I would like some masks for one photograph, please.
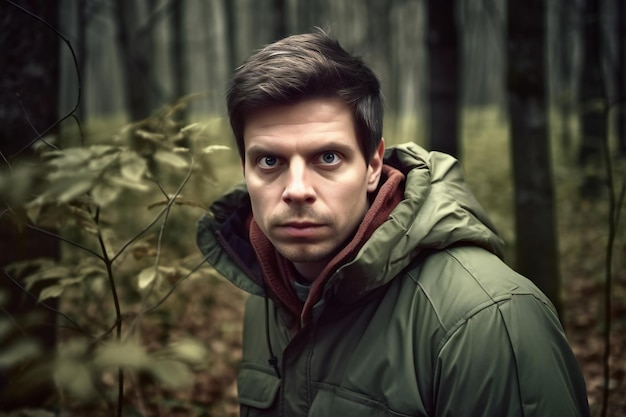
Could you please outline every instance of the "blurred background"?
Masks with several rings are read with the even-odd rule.
[[[242,177],[225,113],[224,97],[231,72],[255,50],[281,37],[322,28],[338,39],[345,49],[363,57],[380,77],[386,101],[385,138],[387,145],[413,141],[428,149],[448,152],[459,158],[471,187],[494,221],[507,246],[506,261],[538,284],[558,308],[573,348],[584,370],[593,414],[626,416],[626,338],[626,239],[621,218],[626,170],[626,1],[620,0],[23,0],[0,0],[0,151],[3,179],[0,183],[4,205],[0,223],[0,265],[43,257],[78,266],[79,255],[56,237],[14,225],[18,203],[10,194],[24,187],[23,194],[42,195],[31,188],[32,176],[20,177],[18,167],[31,164],[42,149],[57,150],[113,144],[128,131],[171,136],[186,126],[201,126],[204,146],[227,146],[232,149],[201,157],[199,180],[192,179],[184,192],[188,202],[163,241],[164,262],[178,267],[181,259],[199,258],[194,243],[194,222],[214,199]],[[138,415],[193,415],[236,415],[235,378],[239,346],[241,309],[245,296],[208,269],[201,269],[199,278],[181,285],[154,322],[148,320],[143,334],[144,346],[160,346],[174,334],[191,334],[209,346],[211,369],[196,372],[194,389],[183,394],[164,391],[142,392],[138,382],[125,402]],[[122,235],[150,218],[144,208],[152,199],[122,192],[110,208],[106,225]],[[86,295],[64,294],[50,301],[57,311],[93,318],[103,311]],[[10,294],[3,311],[16,316],[37,307],[17,305],[20,294],[9,278],[0,285]],[[146,265],[139,262],[118,271],[127,286]],[[45,346],[65,340],[54,327],[38,334]],[[144,296],[135,286],[126,302],[131,310]],[[171,174],[162,182],[174,190],[184,176]],[[171,152],[169,167],[186,168]],[[65,405],[78,415],[85,410],[66,400]],[[154,399],[170,398],[167,406],[150,405]],[[76,231],[58,232],[68,239],[78,239]],[[142,249],[157,247],[153,240]]]

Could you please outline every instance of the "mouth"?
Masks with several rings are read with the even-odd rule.
[[[277,229],[278,233],[286,237],[295,238],[312,238],[318,236],[325,225],[320,223],[310,222],[287,222],[279,225]]]

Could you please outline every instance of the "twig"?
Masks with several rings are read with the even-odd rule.
[[[206,258],[204,258],[195,266],[184,276],[176,281],[172,286],[165,296],[154,305],[150,307],[143,311],[143,314],[154,310],[161,306],[165,302],[178,286],[187,279],[201,267],[202,267],[206,260]]]
[[[28,228],[50,236],[55,238],[61,241],[69,244],[77,248],[87,252],[103,261],[105,260],[102,255],[89,248],[74,241],[66,238],[58,234],[39,227],[35,226],[31,224],[25,224]]]
[[[603,386],[602,405],[600,416],[607,417],[609,397],[611,342],[610,338],[612,325],[612,264],[614,244],[619,224],[620,213],[624,200],[624,196],[626,192],[626,183],[622,185],[618,198],[616,195],[615,184],[610,150],[607,141],[602,141],[602,145],[604,153],[607,181],[607,186],[609,194],[609,234],[606,249],[606,259],[604,301],[604,319],[605,323],[604,332],[604,346],[603,365],[604,381]]]
[[[96,338],[86,331],[76,322],[70,317],[66,314],[62,312],[43,302],[39,301],[37,296],[36,296],[20,284],[18,280],[5,270],[4,273],[12,282],[16,286],[24,293],[36,301],[40,305],[46,309],[64,318],[74,326],[74,329],[92,338]]]
[[[157,243],[157,253],[154,265],[155,270],[155,274],[158,274],[158,267],[160,259],[161,248],[164,232],[172,205],[176,203],[177,199],[184,187],[191,177],[193,170],[194,161],[192,160],[186,177],[176,191],[173,196],[170,197],[158,181],[156,183],[158,187],[164,195],[167,200],[167,204],[163,211],[165,212],[165,217],[161,226]],[[145,307],[148,301],[149,296],[152,292],[156,284],[158,276],[155,276],[155,278],[151,283],[147,292],[143,299],[139,312],[131,325],[131,329],[134,329],[140,318],[146,311]],[[166,294],[167,299],[170,293]]]
[[[184,187],[190,179],[193,171],[193,160],[189,167],[190,168],[185,178],[170,200],[167,204],[154,218],[154,219],[137,234],[126,242],[111,259],[111,262],[113,262],[131,245],[136,241],[142,237],[150,228],[156,224],[159,220],[171,207],[175,202],[177,197],[181,192]]]
[[[116,315],[115,330],[116,328],[116,340],[121,342],[122,330],[122,317],[120,303],[113,272],[112,267],[113,260],[109,258],[108,253],[100,227],[98,227],[97,237],[101,248],[103,260],[106,268],[113,299]],[[122,367],[118,367],[118,387],[117,410],[117,416],[122,417],[124,382],[124,372]],[[94,222],[99,226],[99,218],[100,210],[98,207],[94,216]]]
[[[76,121],[80,132],[81,142],[84,142],[84,138],[80,122],[75,115],[79,108],[82,92],[82,84],[78,61],[76,54],[69,39],[62,35],[59,30],[45,20],[21,6],[10,0],[4,0],[8,3],[19,10],[44,24],[56,34],[66,44],[70,51],[76,71],[77,79],[77,97],[75,105],[70,111],[39,133],[35,130],[37,136],[27,144],[16,152],[8,156],[8,158],[3,155],[1,156],[5,161],[19,155],[38,141],[51,130],[63,121],[71,117]]]

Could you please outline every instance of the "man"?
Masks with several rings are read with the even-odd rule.
[[[464,183],[460,167],[452,157],[409,144],[385,150],[382,135],[383,104],[377,77],[360,59],[350,55],[323,32],[289,37],[261,49],[236,70],[227,97],[228,110],[246,181],[213,204],[210,213],[199,221],[198,244],[209,263],[236,285],[251,294],[246,307],[242,361],[237,383],[242,416],[498,416],[589,416],[584,380],[551,303],[531,282],[512,271],[500,259],[502,244],[492,225]]]

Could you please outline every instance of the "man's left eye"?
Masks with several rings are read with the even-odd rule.
[[[328,165],[333,165],[339,163],[341,159],[339,155],[335,152],[325,152],[321,154],[320,153],[319,162]]]

